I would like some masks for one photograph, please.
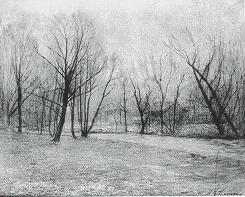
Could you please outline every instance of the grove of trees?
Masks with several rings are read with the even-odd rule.
[[[92,19],[79,12],[69,14],[58,14],[47,20],[43,20],[39,28],[27,17],[21,17],[6,24],[0,24],[0,117],[4,126],[16,128],[18,133],[22,133],[24,128],[40,134],[45,132],[51,136],[53,141],[60,141],[63,130],[70,130],[72,137],[77,139],[77,133],[86,138],[100,123],[110,122],[110,116],[112,117],[117,131],[119,122],[123,132],[135,131],[141,134],[148,134],[156,131],[164,135],[178,135],[183,125],[198,124],[208,124],[214,126],[218,137],[245,138],[245,92],[244,63],[242,47],[239,40],[226,39],[225,36],[207,36],[202,40],[196,38],[191,30],[187,29],[181,30],[181,36],[176,35],[170,36],[163,44],[163,50],[160,55],[152,53],[145,55],[130,63],[135,65],[135,69],[131,69],[129,65],[125,67],[125,63],[119,54],[109,52],[104,45],[104,41],[100,36]],[[195,119],[206,116],[203,122]],[[66,129],[66,123],[69,119],[70,127]]]

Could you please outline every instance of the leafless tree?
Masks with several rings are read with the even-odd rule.
[[[46,46],[48,50],[49,54],[45,55],[41,53],[37,46],[35,47],[37,54],[45,60],[54,70],[58,75],[57,79],[61,93],[62,101],[60,105],[61,110],[59,118],[59,122],[54,136],[53,141],[59,141],[63,128],[65,121],[67,108],[70,101],[74,99],[74,95],[79,89],[79,88],[85,84],[93,78],[100,72],[103,67],[105,63],[92,75],[81,84],[79,84],[76,88],[72,88],[77,78],[83,71],[86,64],[86,60],[91,55],[88,52],[94,42],[94,33],[92,24],[88,22],[83,20],[79,13],[71,16],[56,16],[53,21],[51,30],[50,31],[49,45]]]
[[[127,106],[127,99],[128,101],[127,94],[127,86],[128,82],[127,78],[125,78],[122,83],[123,95],[123,105],[122,107],[121,105],[124,116],[124,120],[125,132],[129,132],[128,131],[127,115],[128,111]]]
[[[112,68],[109,72],[109,74],[108,78],[105,82],[105,84],[103,84],[103,82],[101,87],[101,83],[103,79],[95,77],[91,80],[90,80],[80,89],[78,98],[79,120],[81,129],[81,133],[83,137],[87,137],[93,127],[99,113],[105,106],[103,106],[104,101],[110,94],[112,90],[112,88],[110,88],[111,83],[113,79],[113,75],[115,70],[116,64],[112,63]],[[86,67],[86,72],[84,80],[87,81],[87,78],[90,78],[93,74],[94,70],[90,70],[91,67]],[[95,97],[94,94],[97,93],[97,98],[100,98],[94,103],[92,101],[92,97]],[[91,108],[92,102],[94,107],[94,111],[93,113]],[[103,78],[107,75],[104,71],[101,77],[103,76]],[[99,62],[93,61],[94,64],[97,64]],[[97,65],[95,68],[98,69]],[[82,81],[79,83],[83,83]],[[107,71],[109,70],[104,70]]]
[[[209,50],[209,56],[206,60],[202,61],[200,50],[196,44],[190,32],[187,29],[187,31],[193,50],[192,54],[188,53],[175,38],[171,41],[171,45],[172,49],[178,53],[186,62],[188,66],[192,69],[196,82],[200,90],[205,101],[206,105],[210,112],[212,119],[215,124],[218,131],[221,136],[225,134],[224,120],[231,129],[236,137],[238,138],[239,134],[236,126],[234,122],[234,118],[238,104],[239,98],[239,84],[237,80],[236,74],[238,69],[236,65],[226,57],[225,45],[223,41],[217,42],[215,38],[208,41],[212,44]]]
[[[5,27],[4,30],[3,36],[6,41],[5,45],[6,49],[5,57],[6,61],[4,63],[6,68],[7,66],[10,71],[2,70],[3,74],[8,76],[12,78],[15,83],[14,88],[11,92],[7,91],[5,95],[6,103],[6,109],[7,124],[9,125],[11,117],[17,112],[18,116],[18,132],[20,133],[22,132],[23,112],[23,105],[32,94],[38,85],[38,77],[33,74],[33,70],[35,56],[31,48],[32,44],[34,41],[31,30],[27,28],[27,20],[22,20],[24,21],[12,23]]]
[[[157,88],[157,95],[154,99],[153,102],[154,110],[159,118],[160,120],[160,128],[162,133],[164,132],[164,128],[167,126],[168,127],[164,119],[164,115],[166,112],[165,106],[165,102],[167,95],[169,86],[171,81],[172,75],[172,66],[170,69],[169,75],[167,81],[165,78],[164,80],[163,71],[164,67],[162,58],[160,58],[159,62],[156,62],[152,56],[151,61],[151,66],[153,67],[154,73],[152,77],[153,82],[156,84]],[[159,63],[160,71],[156,71],[155,73],[157,63]]]
[[[157,123],[157,127],[159,124],[161,133],[163,133],[166,131],[170,133],[175,133],[177,129],[179,121],[179,117],[181,117],[180,112],[181,106],[180,108],[179,99],[181,94],[182,88],[182,84],[184,79],[182,75],[179,80],[178,75],[175,64],[171,56],[171,53],[170,53],[158,58],[151,56],[149,61],[148,66],[151,67],[152,73],[150,78],[152,83],[152,88],[155,89],[152,101],[152,107],[151,114],[154,118],[153,123]],[[171,91],[168,90],[171,89]]]
[[[122,76],[125,74],[119,73],[122,74],[118,77],[119,81],[118,83],[119,83],[120,98],[119,97],[118,105],[116,105],[116,108],[120,108],[116,111],[119,111],[120,119],[120,124],[121,122],[121,113],[123,113],[123,119],[125,132],[128,132],[128,119],[127,121],[128,111],[128,80],[126,76]],[[122,94],[120,94],[121,93],[122,91]]]
[[[146,89],[146,91],[142,91],[139,85],[131,81],[131,84],[133,88],[133,95],[135,99],[136,105],[140,118],[141,125],[140,134],[145,134],[145,130],[149,119],[150,113],[150,100],[151,92],[149,88]]]

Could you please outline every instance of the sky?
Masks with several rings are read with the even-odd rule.
[[[189,0],[152,0],[88,0],[32,0],[7,0],[12,4],[18,5],[21,8],[30,11],[30,10],[34,11],[48,14],[53,13],[59,11],[64,11],[68,12],[73,11],[79,9],[87,10],[91,10],[95,12],[100,11],[112,11],[121,10],[119,11],[125,10],[129,12],[131,11],[136,12],[142,12],[150,7],[159,6],[164,9],[168,9],[173,4],[186,4]]]
[[[171,35],[177,35],[177,31],[182,28],[187,27],[192,29],[199,36],[203,34],[209,34],[215,31],[228,32],[233,31],[233,25],[242,18],[241,9],[244,4],[244,0],[0,0],[0,13],[8,12],[10,13],[18,10],[30,12],[34,14],[36,13],[44,16],[48,16],[62,12],[70,13],[75,11],[80,10],[91,16],[97,23],[99,32],[107,49],[111,52],[117,52],[123,60],[127,61],[128,67],[132,60],[143,57],[148,54],[162,54],[162,43]],[[245,31],[245,24],[243,28]]]
[[[149,16],[154,18],[157,13],[168,14],[174,9],[174,6],[180,6],[186,4],[192,0],[120,0],[51,0],[7,0],[9,1],[0,0],[1,4],[0,9],[5,10],[4,11],[13,9],[16,10],[21,10],[33,13],[37,13],[46,16],[52,15],[61,12],[71,13],[77,10],[81,10],[88,14],[96,20],[100,27],[101,34],[105,37],[106,41],[112,50],[118,49],[118,45],[122,45],[119,48],[127,46],[128,44],[132,45],[132,41],[137,46],[138,38],[140,33],[146,32],[150,29],[155,29],[154,25],[155,21],[149,21]]]

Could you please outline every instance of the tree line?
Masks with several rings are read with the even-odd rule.
[[[68,107],[70,112],[71,126],[70,130],[73,138],[77,138],[75,130],[78,123],[81,136],[86,137],[91,132],[103,111],[112,109],[116,126],[117,124],[115,113],[123,114],[123,123],[125,132],[129,131],[129,120],[132,110],[136,114],[140,128],[138,133],[145,134],[148,127],[153,127],[164,134],[176,134],[184,124],[188,124],[192,113],[207,114],[208,123],[214,125],[220,137],[230,136],[234,138],[240,138],[245,137],[245,130],[244,119],[245,115],[244,72],[243,56],[241,46],[235,42],[225,40],[220,37],[209,37],[203,42],[198,42],[189,30],[185,30],[185,42],[172,36],[164,44],[165,54],[157,55],[151,54],[136,61],[136,69],[140,76],[124,69],[120,60],[120,54],[108,53],[92,21],[79,12],[68,15],[57,15],[42,24],[42,30],[34,28],[32,22],[24,17],[1,26],[0,41],[0,96],[1,120],[8,128],[11,124],[17,127],[17,132],[21,133],[24,127],[35,130],[41,134],[47,130],[53,141],[59,141],[64,128]],[[183,72],[183,66],[190,72]]]

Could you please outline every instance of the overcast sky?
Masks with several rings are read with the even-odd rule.
[[[241,9],[244,4],[244,0],[0,0],[0,10],[1,14],[9,10],[18,10],[41,14],[46,16],[55,14],[59,12],[66,12],[70,13],[80,9],[94,18],[100,28],[98,28],[104,40],[107,49],[118,52],[120,56],[130,61],[131,56],[136,57],[144,56],[144,54],[150,53],[154,54],[162,49],[161,41],[170,35],[175,34],[174,29],[182,28],[186,27],[196,29],[197,36],[205,33],[209,34],[213,31],[229,32],[232,27],[241,17]]]
[[[154,20],[154,14],[161,13],[161,14],[170,13],[175,10],[174,7],[184,5],[186,6],[192,0],[7,0],[0,0],[1,3],[0,10],[7,10],[11,9],[20,10],[47,15],[51,15],[60,12],[73,12],[77,10],[81,10],[89,14],[97,20],[101,28],[102,34],[105,34],[106,40],[109,43],[110,47],[114,49],[121,45],[119,48],[124,47],[129,44],[132,45],[132,40],[136,46],[139,37],[139,33],[147,32],[149,29],[158,31]]]
[[[151,7],[157,7],[163,9],[168,9],[174,4],[185,4],[190,1],[188,0],[134,0],[9,0],[6,2],[11,2],[11,4],[15,4],[23,9],[36,11],[44,13],[53,13],[59,11],[73,11],[79,9],[86,9],[96,11],[104,11],[121,10],[141,12]]]

